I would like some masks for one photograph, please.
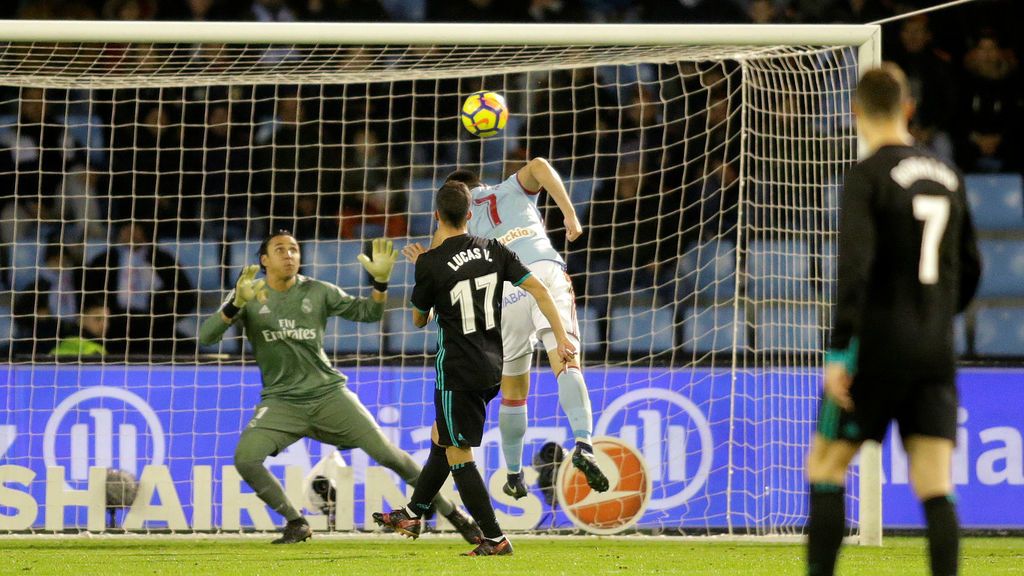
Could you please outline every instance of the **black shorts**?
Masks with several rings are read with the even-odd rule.
[[[847,440],[853,442],[872,440],[880,442],[885,438],[890,422],[896,420],[902,439],[917,435],[945,438],[956,442],[958,398],[953,376],[939,379],[922,379],[915,381],[884,379],[868,379],[856,376],[851,387],[851,395],[855,409],[851,412],[842,409],[827,397],[823,397],[819,409],[817,432],[829,440]]]
[[[435,388],[434,401],[439,440],[438,444],[442,446],[467,447],[475,447],[480,445],[486,419],[486,404],[498,394],[500,386],[496,386],[483,390],[444,390]]]

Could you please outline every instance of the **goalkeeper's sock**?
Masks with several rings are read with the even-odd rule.
[[[499,428],[501,436],[501,445],[508,473],[516,474],[521,471],[524,440],[528,425],[528,421],[526,400],[516,400],[502,398],[499,410]]]
[[[813,483],[811,487],[810,504],[810,512],[808,522],[808,549],[807,554],[808,576],[833,576],[845,526],[844,486],[827,483]]]
[[[931,569],[933,576],[952,576],[957,575],[959,551],[959,526],[954,504],[951,496],[937,496],[923,502],[926,519]]]
[[[433,443],[427,460],[417,479],[411,500],[407,508],[408,512],[415,517],[421,516],[429,510],[432,501],[439,491],[448,477],[450,470],[447,460],[445,448]]]
[[[575,439],[579,442],[590,444],[592,432],[593,418],[591,405],[586,384],[580,370],[574,366],[564,370],[557,376],[559,404],[567,417]]]
[[[281,485],[261,462],[236,462],[235,466],[239,474],[254,491],[260,499],[276,512],[282,515],[290,522],[301,519],[302,516],[289,501]]]
[[[494,540],[498,540],[504,535],[496,519],[489,495],[475,462],[471,461],[460,464],[451,465],[452,474],[463,502],[469,512],[477,522],[486,538]]]

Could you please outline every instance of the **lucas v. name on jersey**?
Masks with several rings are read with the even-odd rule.
[[[458,271],[460,267],[470,261],[474,260],[483,259],[491,263],[492,261],[489,249],[474,248],[461,251],[450,258],[447,264],[453,271]]]

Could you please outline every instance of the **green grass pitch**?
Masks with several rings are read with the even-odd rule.
[[[744,575],[803,575],[803,546],[796,544],[735,542],[665,537],[614,539],[549,537],[514,537],[514,557],[464,558],[458,556],[470,548],[461,541],[450,537],[426,537],[414,542],[390,536],[319,538],[292,546],[271,546],[265,536],[227,537],[69,537],[24,537],[0,539],[0,574],[114,575],[118,574],[177,575],[207,574],[256,576],[267,574],[396,575],[400,574],[505,575],[594,575],[673,574],[721,576]],[[848,576],[927,575],[924,539],[916,538],[888,538],[883,548],[844,547],[838,574]],[[1024,538],[966,538],[962,546],[962,574],[984,576],[1024,574]]]

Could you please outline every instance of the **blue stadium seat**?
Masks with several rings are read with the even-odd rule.
[[[598,315],[594,309],[584,306],[577,306],[577,316],[580,330],[581,346],[584,353],[594,353],[598,351],[604,338],[602,333]]]
[[[812,288],[809,279],[810,272],[808,248],[804,242],[767,240],[768,241],[751,241],[747,255],[746,270],[749,276],[748,295],[755,300],[805,300],[811,298]]]
[[[436,188],[432,179],[421,179],[414,179],[410,185],[408,208],[410,214],[409,219],[409,235],[414,236],[429,235],[433,229],[433,199]]]
[[[160,241],[160,248],[175,257],[179,266],[185,273],[194,286],[203,291],[221,290],[221,275],[223,271],[221,256],[221,247],[219,243],[190,240],[181,240],[179,241]]]
[[[610,318],[610,350],[615,353],[630,353],[636,355],[647,355],[660,353],[671,349],[674,345],[674,321],[672,308],[622,307],[615,307]]]
[[[981,254],[983,269],[981,282],[978,292],[978,297],[1024,297],[1024,240],[996,239],[985,239],[979,241],[979,250]]]
[[[244,266],[252,264],[259,264],[257,254],[261,241],[252,240],[250,241],[233,241],[229,243],[228,264],[228,269],[226,281],[228,289],[233,289],[238,277],[241,273]],[[302,253],[302,262],[308,264],[306,254]]]
[[[976,227],[980,230],[1024,230],[1024,192],[1022,192],[1022,178],[1020,174],[977,174],[965,176],[968,199]]]
[[[331,317],[327,323],[324,339],[324,349],[329,354],[348,354],[379,355],[382,349],[382,334],[380,322],[367,323],[353,322],[336,317]]]
[[[5,307],[0,307],[0,351],[6,350],[13,338],[13,314],[11,310]]]
[[[689,352],[699,354],[732,351],[734,340],[738,348],[745,348],[747,344],[747,328],[745,322],[741,322],[739,326],[735,325],[736,315],[732,305],[719,305],[721,306],[698,307],[688,309],[685,315],[683,323],[683,348]]]
[[[35,282],[39,268],[42,262],[45,246],[36,242],[18,241],[8,246],[12,267],[11,286],[16,290],[22,290],[28,288]]]
[[[966,355],[969,351],[968,340],[966,329],[966,322],[963,314],[955,316],[954,320],[954,324],[953,328],[954,332],[954,350],[957,355],[960,356]]]
[[[1024,307],[986,307],[978,310],[975,316],[975,329],[974,350],[976,355],[990,357],[1024,357]]]
[[[392,273],[390,284],[396,292],[393,297],[397,295],[406,298],[411,296],[411,292],[415,282],[415,269],[413,265],[407,261],[400,251],[407,245],[413,243],[418,243],[428,249],[431,241],[429,237],[410,237],[412,238],[394,239],[394,248],[399,251],[399,256]]]
[[[736,282],[736,248],[734,242],[722,240],[690,245],[681,257],[677,274],[682,284],[683,295],[696,294],[700,300],[708,302],[728,299],[735,296]]]
[[[415,355],[424,354],[432,354],[436,352],[437,334],[437,324],[433,321],[423,328],[416,327],[412,322],[412,315],[409,308],[394,310],[387,314],[385,319],[387,337],[386,346],[388,351],[395,354]]]
[[[347,291],[356,294],[364,286],[369,285],[368,276],[356,257],[364,251],[364,242],[360,240],[345,240],[341,241],[321,241],[307,242],[307,255],[303,258],[306,262],[306,274],[314,278],[335,284]]]
[[[821,349],[821,333],[818,306],[770,306],[761,309],[755,335],[755,349],[759,351],[792,352],[815,352]]]
[[[568,190],[571,201],[576,208],[577,213],[581,215],[585,214],[592,199],[595,186],[594,180],[590,179],[579,179],[566,182],[565,185]]]

